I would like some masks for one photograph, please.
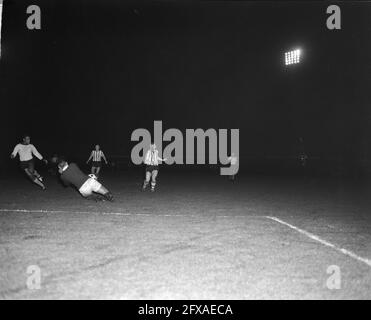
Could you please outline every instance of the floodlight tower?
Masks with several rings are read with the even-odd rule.
[[[292,87],[299,82],[298,76],[297,72],[293,71],[299,66],[302,61],[302,50],[297,48],[293,50],[285,52],[284,56],[285,70],[287,75],[287,79],[289,87]],[[295,90],[294,94],[297,91]]]
[[[292,129],[296,132],[297,135],[302,136],[301,132],[303,129],[301,124],[304,121],[300,101],[304,98],[299,94],[303,93],[303,89],[300,83],[301,78],[298,72],[298,67],[302,61],[302,51],[299,47],[291,50],[284,53],[284,66],[286,77],[285,85],[285,89],[287,93],[287,97],[288,107],[292,115],[294,120]]]

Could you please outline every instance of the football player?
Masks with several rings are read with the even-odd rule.
[[[31,144],[31,140],[29,135],[24,135],[21,143],[17,144],[11,154],[11,159],[14,159],[19,154],[20,166],[21,168],[32,182],[36,184],[44,190],[47,189],[46,188],[43,182],[43,179],[39,173],[35,169],[34,156],[40,160],[44,161],[47,165],[47,160],[43,158],[43,157],[37,150],[33,144]]]
[[[91,174],[93,174],[99,177],[99,175],[102,165],[102,158],[105,162],[107,166],[108,163],[107,160],[102,150],[101,150],[99,145],[96,145],[94,150],[91,153],[89,158],[86,163],[88,164],[91,159],[92,161]]]
[[[74,163],[69,164],[65,159],[62,158],[58,160],[58,169],[62,182],[67,186],[71,185],[75,187],[84,198],[92,200],[104,200],[113,201],[113,196],[101,183],[97,181],[96,177],[92,174],[88,176],[81,171],[78,166]]]
[[[159,161],[165,161],[168,159],[163,159],[159,157],[158,152],[158,151],[155,144],[154,143],[150,145],[150,149],[147,151],[144,162],[146,166],[145,173],[145,179],[142,188],[143,191],[145,191],[147,187],[151,180],[151,192],[155,192],[156,183],[156,179],[158,175],[159,169]]]

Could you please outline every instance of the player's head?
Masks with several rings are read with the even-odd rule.
[[[156,149],[157,148],[155,143],[151,143],[150,147],[151,151],[155,151]]]
[[[55,154],[50,158],[50,162],[53,164],[58,164],[59,158],[57,154]]]
[[[23,135],[22,141],[24,142],[22,143],[27,145],[31,143],[30,142],[31,140],[29,135]]]
[[[95,145],[95,150],[98,151],[100,150],[100,145],[96,144],[98,145]]]
[[[62,157],[58,159],[57,164],[57,165],[59,169],[63,169],[67,164],[68,166],[68,162]]]

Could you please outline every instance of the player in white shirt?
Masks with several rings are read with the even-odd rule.
[[[91,174],[93,174],[98,177],[101,169],[102,163],[102,158],[105,162],[107,166],[108,163],[107,160],[102,150],[101,150],[99,145],[96,145],[94,150],[91,153],[89,158],[86,163],[88,164],[91,159],[92,161]]]
[[[151,179],[151,191],[154,192],[155,190],[156,183],[156,179],[158,175],[159,167],[159,161],[165,161],[168,159],[163,159],[159,157],[158,152],[158,151],[155,144],[151,144],[149,149],[146,154],[144,162],[146,166],[146,171],[145,169],[146,174],[144,182],[142,188],[143,191],[145,191]]]
[[[228,160],[231,165],[232,166],[236,166],[238,161],[238,159],[233,152],[229,158],[228,156]],[[235,179],[235,174],[231,175],[229,175],[229,179],[232,181],[236,180]]]
[[[34,156],[39,159],[47,163],[47,160],[43,159],[43,157],[37,150],[33,144],[31,144],[30,136],[25,135],[22,142],[16,145],[10,157],[13,159],[18,155],[20,160],[20,167],[33,182],[39,186],[44,190],[46,189],[43,183],[43,179],[40,175],[35,169]]]

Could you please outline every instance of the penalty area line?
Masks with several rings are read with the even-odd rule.
[[[314,234],[311,233],[299,228],[280,219],[273,216],[267,216],[265,217],[269,219],[275,221],[292,229],[308,237],[313,240],[318,242],[339,252],[350,257],[371,267],[371,260],[366,258],[361,257],[351,251],[348,250],[337,246],[327,241],[322,239]]]

